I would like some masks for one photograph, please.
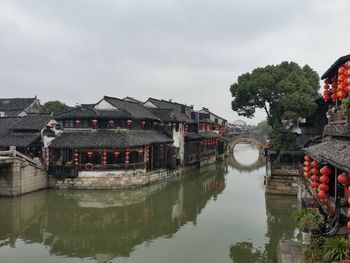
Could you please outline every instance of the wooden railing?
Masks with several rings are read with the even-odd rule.
[[[350,122],[350,113],[345,113],[345,114],[340,111],[334,112],[336,113],[331,114],[328,120],[328,124],[349,124]]]

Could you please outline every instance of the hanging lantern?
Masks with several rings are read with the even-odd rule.
[[[312,168],[310,172],[312,173],[310,174],[317,175],[319,174],[319,170],[315,168]]]
[[[130,128],[132,125],[133,121],[129,119],[128,121],[127,119],[127,124]]]
[[[103,149],[103,152],[102,157],[103,155],[102,160],[102,164],[104,164],[104,166],[107,162],[107,153],[106,149]]]
[[[345,80],[345,76],[342,74],[338,76],[338,87],[339,89],[339,84],[342,84]]]
[[[333,173],[332,169],[327,166],[325,166],[321,168],[320,171],[321,174],[324,175],[328,176]]]
[[[143,152],[143,150],[138,150],[139,157],[140,156],[142,156]]]
[[[326,84],[331,84],[331,80],[329,79],[325,79],[324,82]]]
[[[310,170],[309,166],[306,166],[302,169],[306,172],[309,172]]]
[[[78,127],[80,126],[81,121],[79,120],[75,120],[75,126]]]
[[[308,161],[304,161],[304,166],[309,166],[310,164],[310,162]]]
[[[120,154],[120,152],[116,151],[114,153],[115,158],[118,158]]]
[[[339,66],[338,73],[339,74],[344,74],[346,68],[342,66],[340,68]]]
[[[348,221],[347,226],[347,230],[350,231],[350,221]]]
[[[345,98],[346,96],[345,92],[342,90],[340,90],[336,93],[338,98],[341,99]]]
[[[316,161],[312,161],[311,164],[311,166],[315,168],[319,168],[319,163]]]
[[[92,126],[96,127],[96,126],[98,122],[96,119],[94,119],[91,121],[92,125]]]
[[[347,174],[343,172],[343,173],[340,174],[337,178],[337,179],[339,183],[344,185],[349,184],[350,179],[348,175]]]
[[[328,184],[330,180],[328,176],[324,175],[320,177],[320,182],[324,184]]]
[[[146,124],[146,122],[147,121],[143,120],[141,122],[141,127],[143,127],[144,128]]]
[[[330,87],[330,85],[328,84],[326,84],[323,86],[324,90],[328,90]]]
[[[308,172],[304,172],[303,175],[304,173],[304,177],[309,177],[311,174]]]
[[[318,180],[318,176],[316,175],[312,175],[311,178],[312,181],[317,182]]]
[[[347,85],[345,89],[345,92],[350,93],[350,85]],[[349,78],[349,80],[350,80],[350,79]]]
[[[305,155],[304,158],[305,161],[310,161],[312,159],[310,157]]]
[[[350,69],[350,61],[347,61],[344,65],[344,66],[346,69]]]
[[[87,154],[89,158],[92,156],[93,152],[92,151],[88,151]]]
[[[325,100],[326,102],[330,99],[329,95],[323,95],[324,102]]]
[[[108,121],[108,126],[111,128],[115,127],[114,126],[114,122],[115,121],[112,120]]]
[[[343,83],[339,83],[337,87],[338,90],[341,91],[345,90],[346,85]]]
[[[319,185],[319,190],[324,192],[328,192],[329,190],[329,186],[326,184],[323,183]]]
[[[311,186],[313,189],[317,189],[319,186],[319,184],[318,183],[313,181],[312,183],[311,181]]]
[[[320,191],[318,193],[318,198],[321,200],[326,200],[328,198],[328,194],[326,192]]]
[[[159,125],[158,124],[155,120],[152,124],[153,128],[155,128]]]
[[[79,153],[78,155],[78,149],[74,149],[74,164],[76,165],[80,164],[78,162]]]

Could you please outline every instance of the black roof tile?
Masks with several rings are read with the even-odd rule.
[[[79,131],[74,131],[64,132],[59,136],[52,142],[51,147],[60,148],[119,148],[134,147],[141,146],[154,143],[170,143],[174,141],[163,134],[153,130],[135,130],[117,129],[115,130],[101,130]]]
[[[88,118],[131,118],[131,116],[128,112],[123,109],[109,110],[99,110],[89,106],[84,105],[61,113],[56,115],[55,116],[56,119],[61,120],[59,119]]]
[[[15,112],[21,110],[23,110],[22,111],[33,103],[36,99],[37,98],[0,98],[0,111],[11,111]]]
[[[13,146],[20,147],[26,147],[41,137],[40,133],[7,133],[7,134],[0,136],[0,146],[5,147]]]
[[[104,96],[104,100],[106,101],[117,108],[121,110],[124,110],[130,114],[132,118],[137,119],[150,119],[159,120],[159,118],[154,115],[151,111],[142,105],[139,104],[134,102],[127,101],[120,99],[112,97]]]
[[[28,115],[21,118],[10,126],[11,131],[12,130],[32,130],[41,131],[41,129],[45,128],[49,121],[53,119],[53,117],[49,115]]]
[[[348,55],[340,57],[337,61],[336,60],[333,64],[321,77],[322,80],[328,78],[330,79],[331,78],[337,74],[338,70],[338,68],[346,62],[350,60],[350,54]]]
[[[150,109],[156,116],[160,118],[161,121],[172,122],[177,122],[194,123],[195,121],[179,111],[175,109]]]

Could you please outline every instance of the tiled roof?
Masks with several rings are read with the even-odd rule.
[[[45,127],[53,117],[49,115],[28,115],[21,118],[10,126],[11,131],[12,130],[34,130],[39,131]]]
[[[206,139],[217,138],[220,136],[217,133],[213,132],[197,132],[199,133],[190,132],[187,137],[187,139]]]
[[[7,147],[11,146],[22,147],[26,147],[28,146],[36,140],[40,138],[40,133],[7,133],[7,134],[0,136],[0,146]]]
[[[208,112],[206,113],[213,115],[215,117],[224,121],[225,121],[227,120],[223,118],[210,111],[208,108],[204,108],[203,106],[202,111]]]
[[[187,111],[191,111],[192,109],[191,107],[186,105],[174,102],[167,101],[163,100],[159,100],[154,98],[149,98],[148,101],[149,101],[160,109],[175,109],[181,112],[181,111],[184,106]]]
[[[337,74],[338,70],[338,68],[346,62],[350,60],[350,54],[348,55],[340,57],[337,61],[334,62],[334,63],[321,77],[322,80],[327,78],[331,78]]]
[[[195,121],[179,111],[175,109],[151,109],[151,110],[156,116],[160,118],[161,121],[172,122],[177,122],[194,123]]]
[[[20,117],[3,117],[1,118],[0,119],[0,136],[1,136],[8,133],[11,126],[13,125],[21,119]]]
[[[130,114],[132,118],[137,119],[153,119],[158,120],[158,116],[157,118],[152,112],[142,105],[133,102],[127,101],[112,97],[105,96],[104,99],[106,101],[117,108],[121,110],[124,110]]]
[[[52,142],[51,147],[62,148],[121,148],[141,146],[153,143],[170,143],[174,141],[161,133],[153,130],[132,130],[120,129],[118,130],[103,130],[81,131],[72,131],[63,133]]]
[[[131,118],[131,116],[128,112],[123,109],[107,110],[99,110],[89,106],[83,105],[85,106],[78,107],[61,113],[56,115],[55,118],[57,119],[78,118],[99,118],[97,117],[104,118]]]
[[[32,104],[36,99],[37,98],[1,98],[0,101],[0,111],[11,111],[15,112],[20,110],[22,111]]]
[[[319,144],[314,145],[303,149],[304,153],[319,162],[325,162],[330,164],[340,169],[350,173],[350,141],[338,140],[333,139],[331,140],[327,140]]]

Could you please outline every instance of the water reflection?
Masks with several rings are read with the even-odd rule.
[[[294,229],[290,214],[297,206],[294,198],[278,196],[265,196],[263,181],[265,170],[264,162],[255,156],[257,149],[248,144],[237,147],[234,157],[228,158],[225,163],[206,167],[172,183],[162,183],[131,191],[58,191],[50,190],[33,193],[14,199],[0,198],[0,248],[1,262],[114,262],[151,263],[164,262],[170,263],[187,262],[237,262],[241,263],[260,262],[275,262],[277,244],[280,239],[292,238]]]
[[[267,240],[263,248],[259,247],[254,247],[253,243],[249,241],[238,242],[230,247],[230,255],[232,262],[238,263],[257,262],[276,262],[276,251],[279,240],[293,239],[294,237],[293,219],[290,215],[297,209],[297,202],[295,198],[296,197],[272,195],[267,195],[266,198],[267,228],[266,236]]]
[[[115,257],[128,257],[136,245],[150,242],[159,237],[171,237],[184,225],[189,222],[196,224],[197,217],[205,206],[209,199],[217,197],[225,188],[224,166],[217,166],[206,169],[202,169],[201,174],[195,173],[180,182],[176,182],[169,185],[159,184],[133,191],[118,192],[110,191],[44,191],[26,195],[16,199],[0,199],[0,212],[1,220],[0,235],[1,245],[15,247],[18,239],[23,240],[28,243],[38,243],[46,245],[49,249],[50,254],[58,256],[85,258],[94,258],[98,261],[103,262]]]

